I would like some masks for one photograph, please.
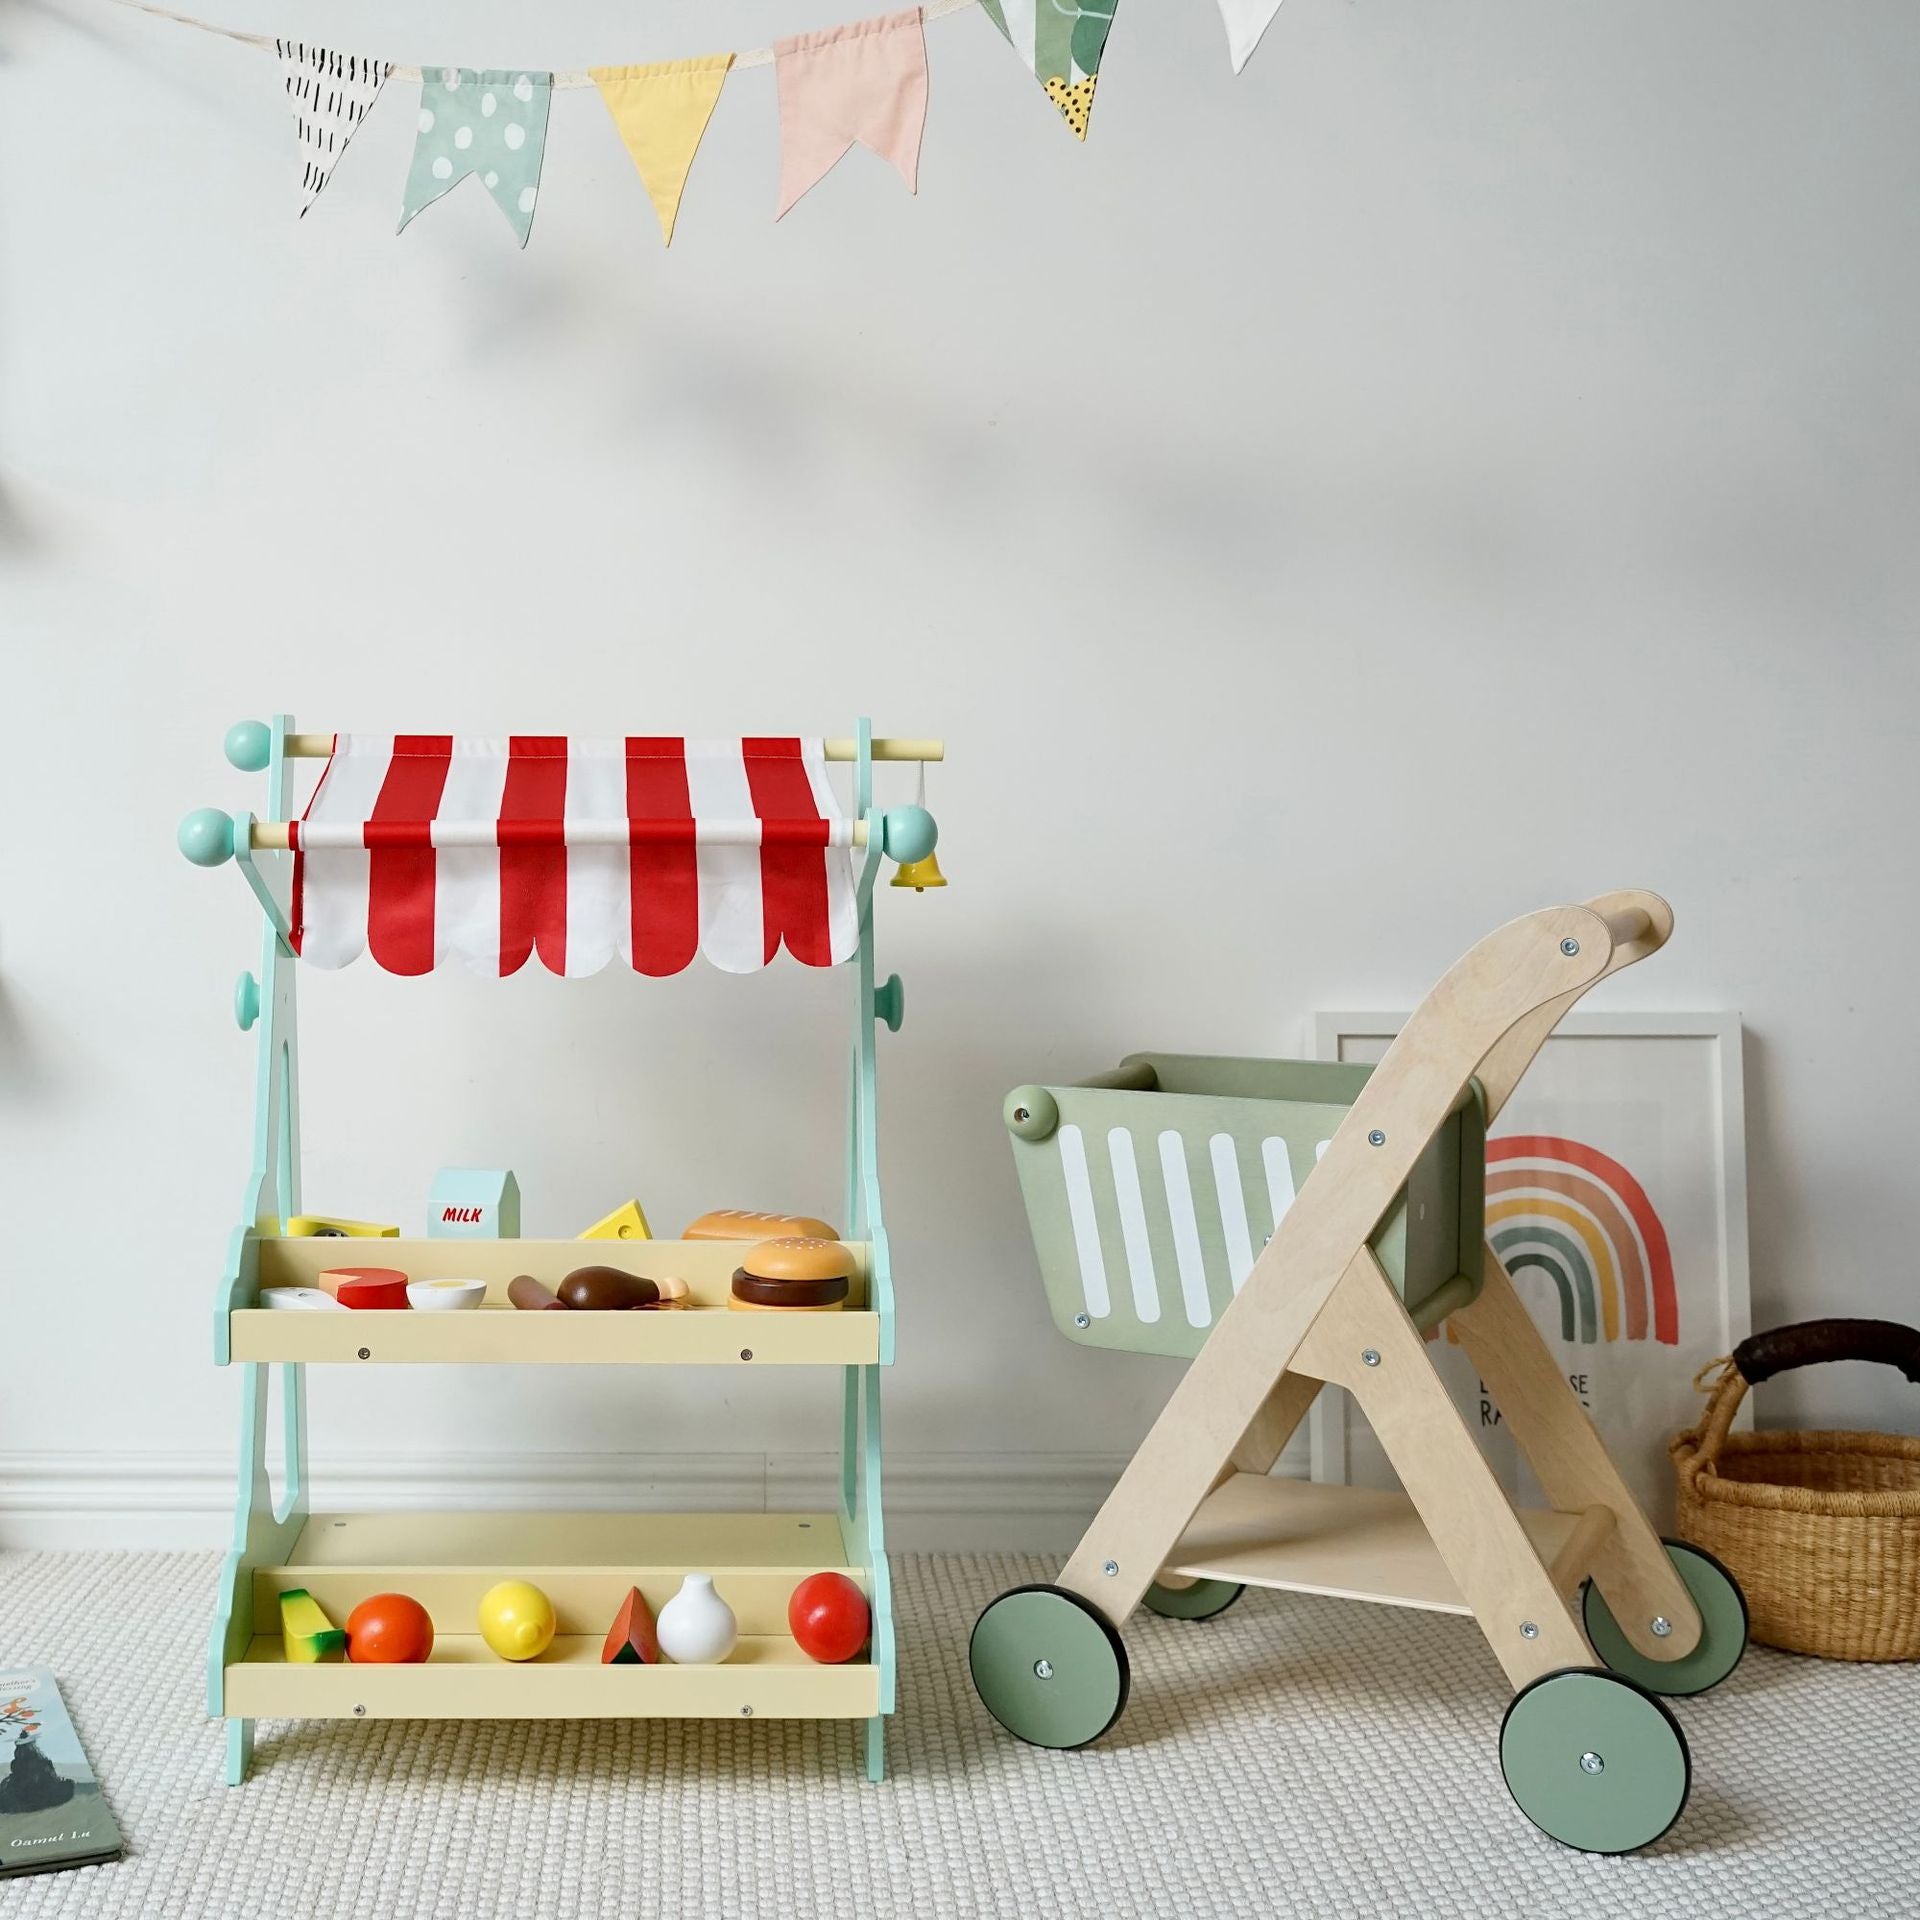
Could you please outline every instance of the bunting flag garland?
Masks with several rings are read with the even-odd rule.
[[[447,68],[422,77],[417,137],[398,230],[470,174],[478,174],[525,246],[529,236],[536,204],[550,106],[552,74]]]
[[[913,193],[928,107],[928,68],[923,23],[981,7],[1043,88],[1078,140],[1084,141],[1117,0],[928,0],[905,11],[704,58],[555,72],[407,66],[216,24],[147,0],[104,1],[277,57],[301,155],[300,213],[303,217],[329,183],[334,166],[391,78],[420,83],[418,126],[398,228],[475,173],[526,246],[539,193],[553,90],[597,88],[653,204],[665,242],[670,245],[693,162],[731,73],[751,66],[775,68],[780,162],[775,219],[783,218],[858,142],[895,168]],[[1217,0],[1235,73],[1241,72],[1274,20],[1283,0]]]
[[[981,6],[1016,51],[1028,64],[1078,139],[1085,140],[1100,62],[1113,18],[1114,0],[1095,0],[1095,4],[1081,4],[1079,0],[980,0]],[[1253,6],[1260,0],[1236,0],[1237,4]]]
[[[776,219],[780,218],[858,142],[895,167],[911,192],[917,192],[917,164],[927,110],[929,88],[922,11],[918,6],[903,12],[779,41],[774,46],[779,111],[781,166]]]
[[[391,64],[298,43],[275,40],[275,49],[281,64],[285,90],[293,109],[302,163],[300,217],[304,217],[326,185],[336,162],[391,73]]]
[[[695,155],[735,57],[727,54],[641,66],[592,68],[592,76],[654,205],[666,245],[671,243],[678,208]]]
[[[1236,74],[1241,72],[1279,10],[1282,0],[1217,0],[1227,32],[1233,69]]]

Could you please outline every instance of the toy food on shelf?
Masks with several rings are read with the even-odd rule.
[[[519,1238],[520,1231],[520,1196],[516,1178],[510,1170],[445,1168],[436,1175],[430,1193],[428,1212],[428,1236],[436,1238],[479,1239]]]
[[[718,1664],[728,1659],[738,1641],[737,1620],[732,1610],[715,1589],[711,1575],[688,1572],[679,1591],[663,1606],[656,1625],[659,1647],[670,1659],[679,1664]]]
[[[348,1616],[346,1631],[348,1661],[358,1664],[407,1664],[424,1662],[431,1656],[435,1633],[427,1610],[410,1596],[391,1592],[374,1595],[359,1603]]]
[[[687,1226],[682,1236],[684,1240],[739,1240],[756,1241],[780,1237],[806,1237],[832,1240],[838,1237],[836,1229],[819,1218],[731,1209],[721,1209],[701,1215]]]
[[[508,1286],[508,1298],[515,1308],[531,1311],[566,1309],[581,1311],[637,1311],[678,1307],[689,1297],[686,1281],[673,1277],[652,1279],[602,1265],[574,1269],[552,1290],[528,1274],[515,1276]]]
[[[661,1649],[652,1612],[640,1591],[635,1588],[629,1590],[606,1636],[601,1657],[603,1664],[659,1664]]]
[[[478,1279],[448,1277],[411,1281],[406,1286],[406,1303],[417,1312],[447,1312],[479,1309],[486,1297],[486,1282]]]
[[[789,1600],[788,1619],[791,1636],[810,1659],[823,1664],[842,1664],[852,1659],[867,1644],[870,1628],[870,1608],[866,1597],[858,1585],[844,1573],[829,1570],[815,1573],[797,1583]]]
[[[347,1633],[333,1626],[327,1615],[305,1588],[283,1590],[280,1600],[284,1658],[289,1664],[311,1664],[343,1649],[347,1643]]]
[[[810,1236],[789,1236],[764,1241],[751,1248],[732,1277],[729,1308],[744,1311],[840,1311],[847,1296],[854,1263],[850,1251],[834,1239]]]
[[[265,1309],[323,1311],[342,1311],[341,1303],[330,1294],[320,1288],[279,1286],[262,1288],[259,1293],[259,1305]]]
[[[637,1200],[630,1200],[578,1235],[580,1240],[601,1239],[644,1240],[652,1238],[650,1226]]]
[[[507,1580],[492,1586],[480,1601],[478,1613],[479,1632],[491,1650],[504,1659],[518,1661],[536,1658],[547,1649],[555,1636],[557,1621],[551,1601],[541,1589],[525,1581]]]
[[[340,1306],[360,1310],[405,1310],[409,1304],[407,1275],[400,1270],[374,1267],[343,1267],[323,1271],[317,1277],[317,1284],[324,1291],[333,1295]]]
[[[300,1215],[285,1220],[283,1227],[285,1237],[399,1237],[398,1225],[351,1220],[339,1217]]]

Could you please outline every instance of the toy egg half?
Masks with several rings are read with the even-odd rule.
[[[427,1312],[469,1311],[478,1309],[486,1298],[486,1282],[477,1279],[448,1277],[411,1281],[407,1287],[407,1301],[413,1310]]]

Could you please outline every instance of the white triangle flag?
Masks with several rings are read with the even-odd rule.
[[[336,162],[391,72],[391,64],[297,42],[276,41],[286,95],[295,117],[302,166],[300,215],[304,216],[324,189]]]
[[[1231,61],[1235,74],[1240,73],[1277,13],[1282,0],[1217,0],[1228,35]]]

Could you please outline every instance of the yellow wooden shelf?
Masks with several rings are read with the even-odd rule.
[[[1201,1506],[1166,1563],[1167,1571],[1183,1578],[1204,1578],[1459,1614],[1471,1612],[1411,1500],[1399,1492],[1333,1486],[1241,1473],[1222,1483]],[[1518,1515],[1541,1558],[1551,1566],[1579,1523],[1576,1515],[1547,1511],[1523,1511]]]
[[[816,1570],[837,1569],[868,1589],[868,1571],[848,1562],[834,1514],[407,1513],[319,1514],[307,1520],[288,1564],[253,1570],[255,1626],[276,1621],[278,1592],[303,1586],[338,1624],[370,1594],[398,1589],[421,1601],[436,1624],[432,1659],[411,1666],[289,1665],[277,1631],[258,1632],[224,1671],[227,1714],[249,1717],[697,1717],[866,1718],[879,1712],[879,1673],[865,1659],[840,1666],[819,1666],[802,1653],[785,1630],[786,1603],[797,1580]],[[688,1571],[708,1572],[739,1619],[742,1638],[732,1658],[718,1666],[605,1667],[599,1657],[605,1633],[629,1588],[638,1586],[657,1613]],[[550,1650],[535,1662],[511,1663],[496,1657],[471,1629],[481,1594],[499,1579],[530,1579],[553,1600],[560,1630]]]
[[[258,1241],[258,1289],[314,1286],[324,1268],[352,1266],[390,1267],[414,1279],[457,1277],[483,1280],[489,1289],[483,1306],[471,1312],[363,1311],[283,1311],[237,1302],[229,1314],[229,1357],[236,1361],[488,1364],[867,1365],[880,1359],[880,1316],[866,1309],[866,1248],[850,1242],[857,1267],[846,1308],[838,1312],[743,1312],[728,1308],[731,1274],[745,1250],[743,1243],[295,1238]],[[657,1279],[671,1275],[688,1283],[690,1307],[635,1313],[522,1312],[509,1305],[505,1290],[515,1274],[526,1273],[552,1286],[573,1267],[604,1264]]]

